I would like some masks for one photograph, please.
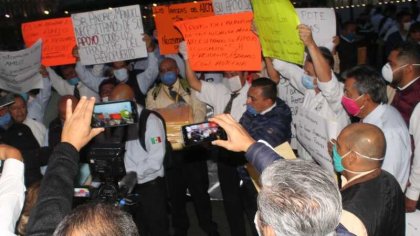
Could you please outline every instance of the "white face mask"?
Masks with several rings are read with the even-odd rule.
[[[125,68],[120,68],[122,69],[117,69],[115,70],[114,68],[113,73],[114,75],[117,80],[121,82],[126,82],[128,79],[128,70]]]
[[[227,87],[231,92],[235,92],[241,89],[242,88],[242,84],[239,76],[238,75],[230,78],[223,78],[223,80],[222,81],[226,88]]]
[[[411,26],[411,22],[405,22],[404,24],[403,22],[403,27],[404,31],[409,31],[409,30]]]
[[[399,70],[408,65],[408,64],[399,67],[393,71],[389,63],[386,63],[382,68],[382,75],[385,80],[390,83],[392,83],[393,79],[393,73]]]

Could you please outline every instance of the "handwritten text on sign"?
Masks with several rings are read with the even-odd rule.
[[[328,120],[320,116],[314,112],[301,108],[298,113],[294,118],[294,121],[296,125],[296,135],[298,140],[311,155],[314,160],[320,164],[320,166],[327,170],[328,172],[333,174],[334,172],[332,160],[328,152],[328,147],[327,145],[330,139],[336,138],[337,122],[332,120]]]
[[[305,24],[311,27],[313,37],[317,45],[327,47],[331,49],[333,37],[336,35],[336,19],[334,9],[330,8],[297,8],[296,11],[302,24]]]
[[[292,5],[289,0],[253,0],[253,8],[255,17],[255,21],[263,51],[265,57],[271,57],[297,64],[303,64],[304,50],[304,46],[299,37],[297,29],[296,29],[299,23],[299,19]]]
[[[32,46],[38,39],[42,39],[43,44],[42,49],[42,64],[46,66],[54,66],[75,63],[75,59],[72,54],[72,48],[76,45],[72,22],[70,17],[65,18],[61,18],[38,21],[26,23],[22,23],[22,33],[25,44],[28,47]]]
[[[226,14],[243,12],[246,11],[252,11],[252,7],[250,1],[251,0],[213,0],[213,5],[214,11],[216,15]]]
[[[23,50],[11,52],[0,52],[0,88],[17,93],[27,92],[28,91],[35,88],[42,88],[42,82],[41,77],[38,72],[41,65],[41,54],[42,42],[43,41],[39,40],[29,48]]]
[[[76,14],[72,15],[73,24],[81,61],[83,65],[99,64],[117,61],[121,61],[144,57],[147,57],[146,45],[142,39],[143,30],[142,19],[139,5],[138,5],[96,11]]]
[[[235,14],[222,15],[177,22],[175,24],[183,34],[187,44],[189,61],[193,70],[198,71],[229,71],[227,70],[240,71],[246,70],[253,71],[257,71],[261,70],[261,51],[257,36],[251,30],[251,24],[253,16],[252,12]]]
[[[167,6],[161,6],[153,7],[153,11],[158,37],[160,52],[162,55],[169,54],[174,54],[178,53],[178,47],[183,38],[179,31],[174,27],[173,23],[179,21],[209,16],[214,16],[213,7],[211,1],[205,1],[201,2],[195,2],[178,4],[174,4]]]

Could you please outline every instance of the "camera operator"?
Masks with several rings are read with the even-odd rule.
[[[133,193],[138,194],[139,200],[138,204],[132,207],[133,215],[138,228],[141,235],[151,235],[162,236],[169,235],[169,223],[167,218],[166,205],[166,199],[163,163],[166,149],[166,138],[164,126],[162,120],[154,114],[152,112],[147,118],[145,126],[146,127],[145,134],[140,134],[140,122],[134,125],[128,126],[126,130],[126,139],[125,146],[126,150],[124,158],[125,167],[127,173],[133,171],[137,173],[137,183],[134,188]],[[112,91],[110,97],[110,101],[123,100],[129,100],[134,101],[135,95],[132,89],[127,84],[119,84]],[[138,115],[140,118],[143,111],[147,111],[141,106],[137,104]],[[140,139],[140,135],[144,135],[144,149]]]

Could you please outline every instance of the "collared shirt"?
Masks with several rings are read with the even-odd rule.
[[[265,110],[260,113],[260,115],[263,115],[271,111],[277,104],[276,101],[274,104]]]
[[[386,146],[386,152],[382,166],[382,168],[394,176],[397,180],[404,191],[405,189],[409,175],[411,156],[411,145],[409,132],[403,119],[399,112],[393,107],[387,104],[380,104],[364,118],[362,122],[375,125],[381,129],[384,133],[387,145]]]
[[[203,81],[201,83],[201,92],[194,91],[194,94],[196,94],[197,98],[203,102],[208,104],[214,108],[214,115],[222,114],[231,97],[232,92],[225,86],[221,83],[211,83]],[[246,110],[246,106],[247,94],[250,86],[246,81],[245,84],[239,91],[239,95],[233,100],[231,114],[236,121],[239,121],[243,114]]]
[[[129,127],[127,136],[125,157],[124,158],[125,167],[127,172],[134,171],[137,173],[137,183],[139,184],[151,181],[158,177],[163,177],[164,173],[163,162],[166,149],[166,145],[165,141],[166,139],[164,127],[160,119],[153,114],[150,114],[147,120],[147,127],[145,137],[145,142],[146,150],[143,149],[140,143],[138,135],[138,124],[134,125],[137,128]],[[139,117],[143,108],[137,105]]]
[[[47,131],[44,125],[43,124],[28,117],[23,121],[23,124],[27,125],[31,130],[32,133],[36,139],[41,148],[43,145],[44,147],[46,134]]]
[[[56,90],[60,96],[69,95],[74,95],[74,92],[75,86],[70,84],[49,67],[47,67],[47,69],[52,85]],[[97,101],[99,99],[99,95],[95,91],[91,89],[85,84],[82,81],[78,83],[77,87],[79,91],[80,96],[93,97],[95,97]]]
[[[149,88],[154,82],[158,75],[158,60],[153,52],[148,53],[147,64],[145,71],[136,75],[137,83],[138,81],[140,91],[144,94],[146,94]],[[83,83],[92,90],[98,93],[99,91],[99,85],[105,80],[109,77],[97,77],[89,70],[83,65],[77,61],[75,69],[77,74]]]
[[[414,200],[418,200],[420,193],[420,103],[418,103],[411,115],[410,120],[410,124],[409,131],[412,136],[414,143],[414,154],[413,161],[411,169],[411,173],[409,179],[411,185],[407,188],[406,195],[409,199]]]
[[[4,163],[3,171],[0,180],[0,235],[8,236],[9,235],[14,235],[15,227],[17,221],[20,215],[21,211],[23,207],[25,197],[24,172],[24,166],[23,162],[12,158],[8,158]]]

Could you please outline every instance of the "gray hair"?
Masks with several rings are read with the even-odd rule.
[[[258,197],[258,206],[261,225],[270,225],[278,236],[286,235],[295,236],[324,236],[334,232],[335,228],[338,226],[342,210],[341,195],[336,183],[335,179],[314,163],[302,160],[281,160],[274,163],[265,169],[261,176],[262,188]]]
[[[388,99],[386,91],[386,85],[385,81],[378,72],[374,69],[368,66],[364,65],[359,65],[361,66],[356,66],[350,69],[343,74],[346,79],[354,79],[355,81],[354,86],[360,95],[364,94],[368,94],[372,100],[374,102],[378,104],[384,104],[388,102]]]

